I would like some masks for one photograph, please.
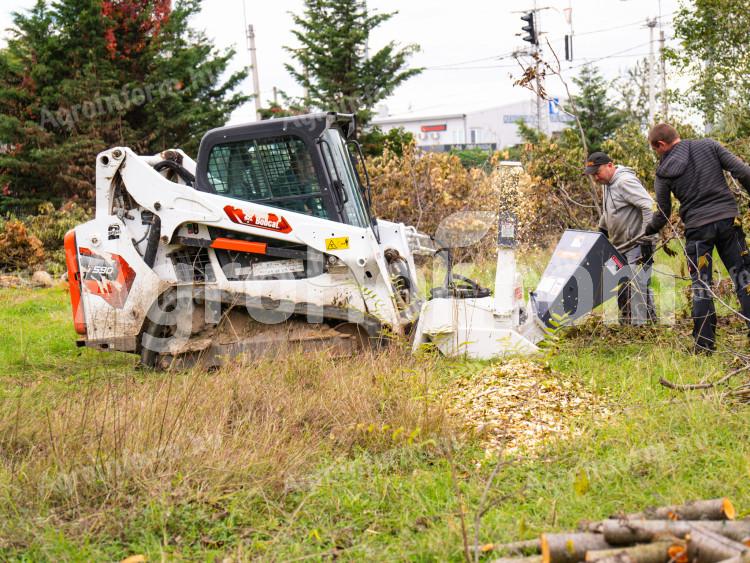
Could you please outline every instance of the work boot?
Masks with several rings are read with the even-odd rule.
[[[715,351],[715,344],[702,344],[694,343],[693,354],[696,355],[702,355],[711,356]]]

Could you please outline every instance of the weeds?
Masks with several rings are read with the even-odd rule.
[[[42,384],[19,390],[12,399],[0,402],[0,445],[3,479],[9,486],[2,511],[19,510],[33,512],[48,510],[51,521],[74,532],[90,532],[90,517],[103,509],[137,504],[137,499],[168,497],[177,504],[196,499],[219,498],[228,491],[261,490],[272,496],[309,488],[310,471],[324,456],[351,455],[362,448],[374,453],[400,447],[414,447],[447,434],[450,427],[439,402],[430,400],[424,388],[432,385],[429,366],[417,366],[399,350],[390,353],[362,356],[357,363],[335,361],[325,355],[296,355],[244,365],[235,365],[211,374],[197,372],[141,375],[108,373],[105,378],[77,384],[63,390]],[[18,535],[20,530],[5,530],[3,535]]]

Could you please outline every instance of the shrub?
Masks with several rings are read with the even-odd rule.
[[[18,220],[13,219],[6,221],[0,234],[0,270],[12,271],[25,270],[30,270],[42,264],[45,258],[45,254],[42,242],[35,236],[27,231],[26,225]]]
[[[31,234],[40,240],[46,252],[48,260],[46,268],[54,274],[62,273],[65,268],[65,258],[63,246],[63,240],[65,235],[69,230],[86,221],[90,218],[92,213],[71,199],[56,210],[52,203],[46,202],[39,206],[37,215],[31,216],[26,219],[26,223]]]

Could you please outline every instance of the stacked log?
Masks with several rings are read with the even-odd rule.
[[[504,556],[494,563],[729,563],[750,563],[750,520],[735,520],[736,511],[728,498],[692,501],[679,505],[650,508],[638,513],[614,515],[602,521],[581,523],[578,531],[567,533],[542,533],[539,539],[495,546],[493,551]]]

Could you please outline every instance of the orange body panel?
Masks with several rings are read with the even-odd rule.
[[[265,254],[267,245],[263,243],[223,238],[217,238],[212,241],[211,247],[217,249],[223,249],[256,254]]]
[[[83,308],[81,300],[81,283],[76,241],[75,232],[71,230],[66,233],[64,240],[64,244],[66,264],[68,272],[68,281],[75,329],[78,334],[86,335],[86,328]]]

